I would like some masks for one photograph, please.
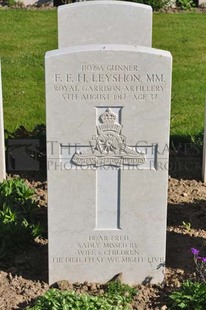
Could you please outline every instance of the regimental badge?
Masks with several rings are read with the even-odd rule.
[[[146,163],[146,158],[144,153],[133,149],[133,148],[126,145],[126,137],[121,134],[123,126],[117,122],[116,123],[117,115],[112,112],[111,108],[107,108],[103,114],[101,114],[99,118],[100,124],[96,127],[97,131],[97,135],[95,139],[90,142],[91,148],[83,152],[76,152],[72,158],[72,163],[79,166],[92,166],[96,167],[105,166],[111,166],[120,167],[125,165],[128,166],[137,166]]]

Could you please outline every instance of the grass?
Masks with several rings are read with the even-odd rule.
[[[38,124],[45,123],[44,67],[44,55],[47,50],[57,49],[57,18],[56,10],[8,10],[0,9],[0,56],[2,60],[2,70],[5,128],[10,131],[14,131],[19,125],[23,125],[29,130],[33,128]],[[182,13],[183,14],[154,13],[153,24],[153,47],[168,50],[173,54],[173,79],[172,102],[171,134],[183,136],[186,135],[194,136],[203,131],[204,105],[206,93],[205,79],[206,73],[206,42],[205,38],[206,20],[205,14],[192,12]]]
[[[0,56],[2,60],[2,75],[5,128],[10,131],[14,131],[20,124],[30,130],[38,124],[45,123],[45,102],[44,73],[44,55],[47,50],[57,49],[57,29],[56,10],[0,10]]]
[[[171,135],[187,135],[194,136],[203,131],[204,110],[204,106],[206,95],[206,86],[205,82],[206,72],[206,42],[205,38],[206,20],[206,14],[188,12],[190,13],[173,14],[157,13],[154,14],[153,30],[153,47],[168,50],[170,51],[173,57],[173,75],[172,98],[171,129]]]

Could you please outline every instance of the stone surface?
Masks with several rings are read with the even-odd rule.
[[[24,6],[38,6],[36,7],[43,6],[50,6],[54,3],[53,2],[52,0],[22,0],[21,3],[23,3]]]
[[[89,44],[126,44],[146,46],[150,47],[152,38],[152,10],[150,6],[135,3],[120,1],[87,1],[85,2],[77,3],[60,6],[58,9],[58,40],[59,48],[63,48],[71,46]]]
[[[59,280],[99,282],[103,283],[111,279],[117,274],[122,273],[122,281],[126,283],[137,283],[162,282],[165,258],[166,216],[167,197],[169,124],[171,85],[171,53],[146,47],[137,47],[125,45],[107,45],[103,44],[76,47],[48,52],[46,56],[47,143],[48,169],[49,241],[49,284]]]
[[[198,0],[198,6],[206,6],[206,0]]]
[[[2,182],[6,177],[5,160],[5,147],[4,132],[4,128],[3,111],[3,105],[2,92],[2,88],[1,71],[1,61],[0,63],[0,182]]]

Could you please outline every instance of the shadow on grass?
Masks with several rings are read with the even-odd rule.
[[[46,126],[43,124],[38,124],[32,131],[28,131],[25,127],[21,126],[18,127],[15,132],[11,133],[5,130],[6,144],[7,147],[6,152],[6,159],[7,173],[14,175],[18,175],[23,178],[26,178],[30,181],[46,181],[47,177],[46,168]]]

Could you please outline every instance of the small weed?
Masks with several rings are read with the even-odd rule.
[[[194,4],[193,0],[177,0],[177,5],[183,10],[188,10],[192,8],[193,6],[194,8]]]
[[[100,296],[93,296],[86,294],[78,294],[73,291],[61,291],[57,289],[51,289],[46,292],[42,297],[38,297],[33,307],[27,307],[26,310],[68,310],[70,309],[75,310],[97,310],[95,309],[104,310],[127,310],[131,309],[128,302],[131,302],[133,297],[137,293],[135,289],[125,284],[122,284],[114,281],[106,285],[106,293]]]
[[[203,282],[206,283],[206,257],[200,256],[200,252],[199,250],[195,248],[191,248],[191,251],[193,255],[197,273],[197,279],[201,281],[199,282]]]
[[[205,310],[206,308],[206,257],[200,256],[200,252],[197,248],[192,248],[191,251],[194,256],[194,261],[196,266],[197,276],[198,281],[193,282],[190,280],[185,281],[182,285],[178,291],[176,291],[169,295],[169,298],[172,300],[170,309],[179,310],[177,309],[196,310]]]
[[[38,236],[43,232],[42,228],[37,221],[35,216],[38,209],[36,203],[33,199],[34,190],[28,187],[23,180],[19,178],[5,180],[5,181],[0,184],[0,257],[3,257],[13,250],[23,246]]]
[[[184,222],[183,220],[182,225],[189,233],[191,229],[191,223],[189,222]]]
[[[116,296],[121,296],[121,297],[124,301],[128,303],[132,301],[133,297],[136,295],[137,291],[136,289],[126,284],[124,284],[119,281],[112,281],[108,283],[106,287],[106,296],[109,298],[113,298]]]
[[[10,7],[14,7],[16,5],[16,1],[14,0],[7,0],[7,2],[6,2],[9,8]]]
[[[205,283],[193,282],[189,280],[188,280],[182,283],[182,285],[178,291],[176,291],[169,295],[169,298],[172,300],[170,309],[172,310],[172,309],[176,310],[180,309],[193,310],[191,309],[198,310],[205,310],[206,308],[206,287]]]

